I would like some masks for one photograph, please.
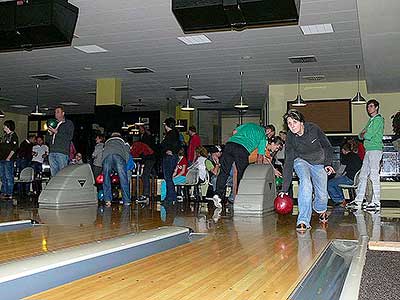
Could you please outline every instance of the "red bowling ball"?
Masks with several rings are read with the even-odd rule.
[[[104,176],[103,174],[99,174],[96,178],[96,184],[101,185],[103,184],[104,180]]]
[[[119,184],[119,176],[115,174],[111,175],[111,183],[115,185],[118,184]]]
[[[274,201],[274,205],[275,211],[279,214],[283,215],[291,213],[293,209],[293,201],[291,197],[287,195],[284,194],[283,196],[278,195],[275,199]]]

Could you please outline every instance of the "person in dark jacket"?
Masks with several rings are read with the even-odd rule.
[[[1,144],[0,145],[0,175],[2,184],[1,189],[1,193],[0,197],[3,199],[12,199],[14,184],[14,163],[13,161],[16,157],[16,153],[18,148],[18,135],[14,132],[15,128],[15,122],[11,120],[6,120],[4,123],[3,128],[5,135]]]
[[[340,204],[345,208],[346,202],[342,189],[339,185],[341,184],[352,185],[354,181],[355,174],[361,169],[362,163],[361,159],[357,154],[352,151],[352,145],[349,143],[347,143],[342,146],[341,164],[346,166],[344,173],[344,175],[333,178],[328,181],[328,192],[330,197],[336,204]]]
[[[333,154],[333,149],[328,139],[322,130],[315,123],[306,122],[303,115],[295,109],[290,109],[284,116],[284,120],[290,130],[288,134],[285,149],[285,163],[283,171],[283,183],[281,195],[286,194],[292,181],[293,168],[299,178],[298,201],[298,206],[299,214],[297,220],[296,231],[303,232],[310,228],[310,222],[313,208],[319,215],[319,222],[324,223],[328,222],[327,207],[328,196],[327,189],[327,176],[335,172],[332,166]],[[313,190],[314,192],[314,204],[313,201]]]
[[[74,127],[73,122],[65,118],[65,112],[63,106],[57,106],[55,109],[55,117],[58,122],[56,128],[50,127],[48,128],[49,150],[49,160],[51,175],[54,176],[62,169],[68,165],[69,155],[70,151],[70,147],[72,140],[74,131]]]
[[[166,187],[167,191],[165,200],[164,201],[168,204],[176,201],[177,197],[173,180],[173,174],[175,169],[178,162],[178,152],[180,147],[179,138],[179,134],[175,127],[175,118],[167,118],[164,122],[165,136],[161,144],[162,157],[163,157],[162,163],[164,178],[166,182]]]
[[[122,192],[122,200],[125,205],[130,205],[131,203],[129,183],[128,179],[127,170],[127,165],[130,155],[129,149],[130,151],[129,145],[122,138],[120,133],[114,132],[109,139],[105,142],[104,146],[103,155],[103,162],[102,162],[104,178],[103,185],[104,195],[104,199],[107,206],[111,206],[112,196],[111,181],[110,176],[112,171],[116,171],[119,177],[120,184]]]

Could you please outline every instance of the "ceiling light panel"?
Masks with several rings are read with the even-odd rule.
[[[212,98],[206,95],[199,95],[195,96],[192,96],[193,99],[203,101],[207,100],[211,100]]]
[[[28,106],[24,105],[17,104],[13,105],[11,105],[9,106],[15,108],[19,109],[28,108]]]
[[[30,75],[31,78],[39,80],[59,80],[60,78],[56,76],[49,74],[33,74],[35,75]]]
[[[74,46],[74,48],[83,52],[90,54],[106,52],[108,52],[109,51],[99,46],[95,45],[87,45],[85,46]]]
[[[203,35],[194,35],[190,36],[178,37],[177,39],[181,41],[187,45],[193,45],[202,44],[211,43],[211,41],[207,36]]]
[[[308,25],[300,26],[301,29],[304,35],[308,35],[321,34],[333,33],[334,31],[332,24],[318,24],[314,25]]]
[[[156,72],[154,70],[147,67],[133,67],[131,68],[125,68],[126,71],[138,74],[139,73],[152,73]]]
[[[75,102],[61,102],[62,105],[67,106],[79,106],[79,104]]]

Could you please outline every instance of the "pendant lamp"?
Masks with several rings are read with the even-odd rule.
[[[357,73],[358,90],[356,95],[352,98],[351,103],[355,105],[359,105],[366,104],[366,102],[365,98],[361,95],[360,90],[360,78],[359,80],[360,74],[360,65],[356,65]]]
[[[189,95],[190,85],[190,74],[188,74],[187,76],[186,74],[187,82],[187,95],[185,105],[181,107],[181,110],[184,111],[194,111],[194,108],[190,106],[190,99]]]
[[[40,88],[39,84],[36,84],[36,103],[34,111],[30,114],[33,116],[44,116],[45,114],[44,112],[40,111],[39,104],[39,86]]]
[[[307,106],[304,100],[302,98],[300,92],[300,78],[301,68],[297,68],[297,96],[295,100],[293,101],[292,106],[297,107]]]
[[[248,108],[249,106],[243,102],[243,73],[241,70],[240,75],[240,102],[233,107],[240,110],[244,110]]]

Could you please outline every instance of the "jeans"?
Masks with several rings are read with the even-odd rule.
[[[341,184],[351,185],[353,184],[353,180],[352,180],[346,176],[341,176],[330,179],[328,182],[328,193],[331,199],[336,203],[341,203],[344,199],[344,195],[341,187],[338,186]]]
[[[226,183],[231,171],[232,164],[235,163],[237,170],[237,186],[239,187],[240,180],[242,179],[244,172],[247,167],[249,163],[248,159],[249,153],[244,146],[232,142],[228,142],[225,147],[222,156],[220,160],[221,166],[220,172],[217,179],[216,186],[216,193],[221,199],[225,194]]]
[[[116,171],[119,177],[120,185],[122,192],[122,200],[124,204],[131,203],[130,192],[130,187],[128,179],[127,171],[126,166],[126,162],[120,155],[114,154],[109,154],[104,158],[103,163],[103,169],[104,179],[103,184],[104,196],[104,200],[107,202],[112,200],[111,178],[110,177],[112,170]]]
[[[327,191],[327,174],[323,165],[313,165],[302,159],[298,158],[294,160],[294,170],[299,178],[298,201],[298,206],[299,214],[297,220],[297,225],[304,224],[309,227],[313,208],[318,213],[324,213],[327,209],[328,194]],[[314,204],[312,208],[313,191],[314,189]]]
[[[163,201],[166,197],[167,190],[166,187],[166,182],[164,179],[161,183],[161,201]],[[178,176],[173,178],[174,185],[177,184],[181,184],[185,182],[186,178],[186,176]]]
[[[173,180],[172,176],[178,162],[178,156],[176,155],[167,155],[163,157],[163,159],[162,164],[164,177],[166,184],[166,196],[165,198],[167,203],[172,202],[177,200],[177,197]]]
[[[61,169],[65,168],[68,164],[68,162],[69,156],[65,154],[61,153],[49,153],[49,162],[51,174],[51,176],[55,176]]]
[[[1,193],[4,194],[9,195],[13,195],[14,181],[14,162],[12,161],[0,160],[0,175],[2,184],[1,189]]]
[[[359,177],[359,181],[357,191],[357,195],[355,201],[358,202],[362,202],[364,198],[365,194],[368,177],[369,176],[372,182],[373,192],[372,203],[380,204],[380,177],[379,173],[380,163],[382,156],[382,151],[376,150],[372,150],[370,151],[366,151]]]
[[[143,187],[143,195],[148,197],[149,195],[150,197],[150,178],[151,172],[154,166],[156,161],[154,160],[145,160],[144,162],[144,166],[142,175]]]

